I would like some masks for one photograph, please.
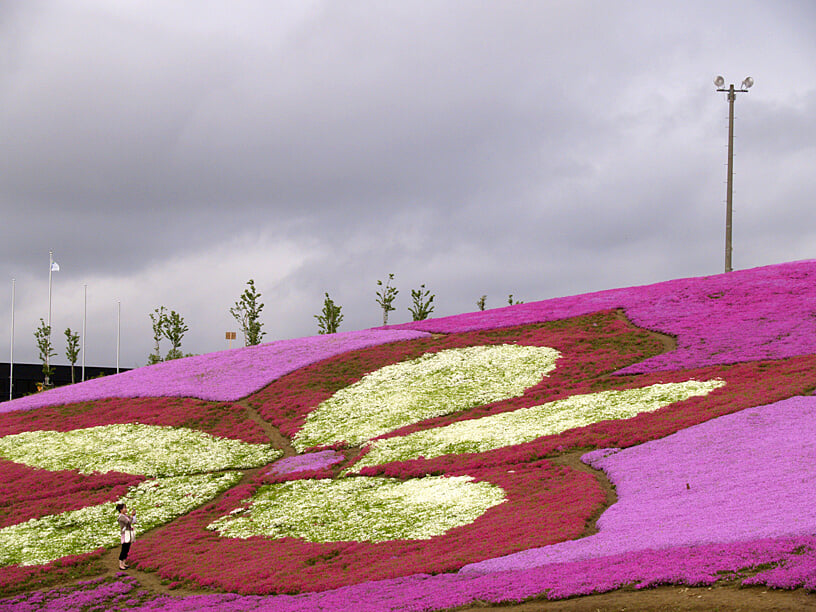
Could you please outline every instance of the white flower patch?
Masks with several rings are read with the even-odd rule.
[[[101,547],[111,547],[119,544],[120,536],[115,503],[111,502],[32,520],[0,529],[0,566],[13,565],[34,565],[43,564],[65,556],[86,553]],[[135,528],[137,536],[157,526],[173,520],[215,497],[221,492],[237,484],[241,477],[240,473],[192,475],[146,481],[133,488],[120,500],[126,503],[130,511],[136,510]]]
[[[586,426],[599,421],[630,418],[642,412],[651,412],[675,402],[706,394],[724,385],[724,381],[717,379],[702,382],[693,380],[678,383],[656,384],[644,388],[619,391],[608,391],[571,397],[541,405],[475,419],[456,422],[444,427],[416,432],[405,436],[375,440],[369,443],[369,451],[360,461],[345,472],[357,472],[363,468],[395,461],[404,461],[421,457],[430,458],[448,454],[477,453],[531,441],[541,436],[558,434],[569,429]]]
[[[189,428],[147,425],[136,423],[128,423],[94,427],[63,432],[55,431],[33,431],[0,437],[0,456],[15,462],[54,471],[75,469],[84,474],[115,471],[146,476],[167,476],[198,473],[233,468],[253,468],[272,462],[284,453],[268,445],[247,443],[237,440],[217,437]]]
[[[477,346],[430,353],[416,359],[387,366],[366,375],[360,381],[341,390],[322,403],[308,416],[302,429],[292,441],[298,451],[314,446],[343,442],[353,446],[392,430],[426,419],[521,395],[528,388],[536,384],[553,369],[560,353],[553,348],[515,345]]]
[[[453,528],[471,523],[488,509],[507,500],[501,487],[485,482],[474,483],[469,476],[454,477],[430,477],[400,481],[395,479],[356,477],[352,478],[292,481],[261,487],[252,499],[243,501],[249,505],[245,512],[219,518],[207,527],[227,537],[242,538],[257,536],[273,538],[294,537],[313,542],[355,541],[378,542],[400,539],[429,539]]]

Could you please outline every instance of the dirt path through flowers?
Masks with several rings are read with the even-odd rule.
[[[242,400],[235,403],[244,408],[252,421],[259,425],[267,436],[274,447],[284,452],[284,457],[295,456],[297,452],[292,445],[290,440],[285,436],[275,427],[270,424],[259,414],[255,408],[251,407],[246,400]]]
[[[554,464],[567,466],[577,471],[585,472],[593,476],[596,480],[605,494],[605,501],[590,517],[587,521],[584,532],[579,536],[582,538],[592,535],[598,532],[597,525],[597,521],[604,512],[618,500],[616,489],[603,471],[594,469],[581,461],[580,457],[591,449],[585,449],[583,450],[571,451],[550,459]]]
[[[174,581],[161,579],[156,572],[140,570],[138,566],[132,565],[125,573],[136,581],[145,589],[157,594],[179,597],[212,593],[212,590],[204,589],[193,589],[182,587],[170,589],[168,585]],[[102,563],[106,571],[95,576],[96,578],[113,577],[123,571],[118,568],[119,545],[106,551],[102,558]],[[267,466],[245,470],[241,470],[243,476],[238,485],[249,482],[262,470]],[[79,578],[61,584],[61,586],[76,584],[90,578]],[[228,493],[228,489],[206,503],[215,503]],[[168,525],[159,525],[147,533],[152,533],[164,529]],[[138,547],[140,542],[138,537],[132,546]],[[50,590],[57,585],[52,585],[42,590]]]
[[[663,346],[663,353],[667,353],[677,349],[677,338],[671,335],[639,327],[628,318],[624,309],[620,308],[615,310],[615,315],[618,319],[635,328],[639,329],[654,338],[660,341]]]

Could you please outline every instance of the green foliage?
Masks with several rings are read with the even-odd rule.
[[[180,358],[186,356],[180,349],[183,336],[189,329],[180,314],[172,310],[168,311],[163,305],[149,315],[152,323],[155,344],[154,351],[148,358],[148,365]],[[160,344],[163,337],[170,341],[171,348],[163,359],[160,350]]]
[[[336,333],[343,318],[341,311],[341,307],[336,305],[326,291],[323,308],[321,315],[314,315],[318,322],[318,333],[322,335]]]
[[[45,324],[44,320],[40,317],[40,325],[34,332],[35,338],[39,352],[40,359],[42,362],[42,369],[44,376],[44,388],[50,387],[50,378],[54,373],[54,369],[50,365],[50,359],[58,354],[53,348],[51,341],[51,326]]]
[[[427,319],[434,309],[433,303],[435,296],[425,289],[425,285],[423,283],[419,289],[415,289],[411,290],[413,305],[409,309],[412,315],[413,321],[418,321]]]
[[[71,380],[72,384],[75,383],[75,373],[74,368],[80,351],[79,342],[79,334],[74,332],[70,328],[66,328],[64,333],[66,338],[66,354],[71,366]]]
[[[388,313],[395,310],[393,302],[399,292],[396,288],[391,286],[391,282],[394,278],[394,274],[390,273],[387,281],[384,286],[381,280],[377,280],[377,285],[384,288],[376,293],[377,297],[374,301],[383,309],[383,325],[388,325]]]
[[[245,341],[245,346],[248,346],[260,344],[262,338],[266,333],[261,330],[262,324],[259,320],[260,314],[265,304],[258,302],[261,295],[256,289],[254,284],[254,280],[250,279],[247,283],[248,287],[242,294],[240,298],[229,311],[238,323],[244,335]]]
[[[486,295],[482,295],[476,303],[477,306],[480,311],[484,311],[485,310],[486,302]]]
[[[166,355],[165,360],[166,361],[185,357],[180,348],[183,336],[188,330],[183,318],[180,314],[175,311],[171,310],[169,314],[165,317],[162,332],[164,336],[171,342],[171,348]]]
[[[525,302],[521,301],[514,301],[513,296],[513,294],[509,294],[508,299],[508,304],[511,305],[523,304]]]
[[[152,323],[154,346],[154,352],[148,356],[148,366],[163,361],[160,350],[160,342],[163,336],[163,328],[166,315],[166,310],[164,306],[161,306],[149,315]]]

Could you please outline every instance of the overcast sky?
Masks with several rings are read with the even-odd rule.
[[[315,334],[325,291],[342,307],[342,331],[381,325],[375,282],[393,272],[399,293],[389,322],[409,321],[410,291],[423,283],[436,295],[434,317],[475,310],[478,297],[487,294],[487,307],[505,306],[508,295],[528,301],[723,272],[728,103],[711,82],[718,73],[737,86],[750,74],[756,85],[736,99],[733,268],[738,269],[816,257],[816,3],[785,1],[418,1],[0,0],[0,359],[7,361],[10,350],[12,279],[16,279],[14,362],[37,362],[33,331],[48,312],[48,250],[62,268],[53,274],[52,319],[58,363],[65,363],[63,329],[83,327],[83,285],[87,285],[86,364],[115,365],[117,301],[121,301],[121,366],[143,366],[152,347],[149,313],[161,304],[182,314],[190,328],[181,347],[187,353],[225,349],[224,331],[238,329],[228,312],[251,277],[263,295],[265,341]]]

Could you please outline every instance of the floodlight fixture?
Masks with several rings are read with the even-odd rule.
[[[721,76],[717,76],[714,81],[715,86],[719,88],[723,87],[725,83],[725,79]]]
[[[754,80],[749,76],[744,79],[742,83],[742,87],[747,90],[748,89],[754,84]]]

